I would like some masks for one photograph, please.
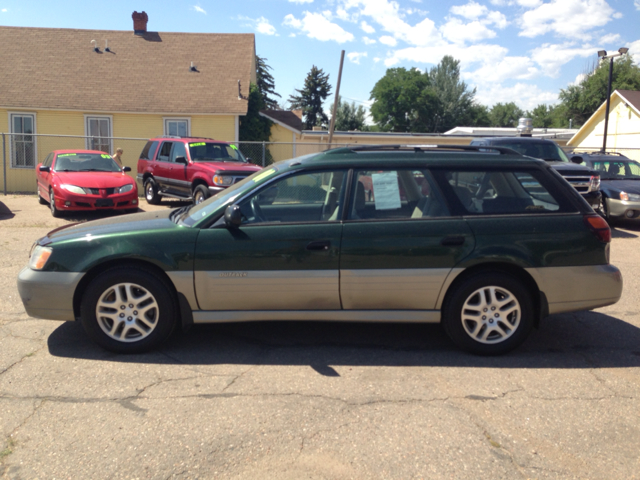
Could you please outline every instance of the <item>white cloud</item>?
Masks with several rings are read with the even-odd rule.
[[[640,0],[634,0],[634,4],[636,8],[636,9],[640,10]]]
[[[367,52],[352,52],[348,54],[347,55],[348,59],[353,63],[357,64],[361,64],[360,63],[361,58],[367,57]]]
[[[1,11],[3,13],[5,13],[9,10],[7,8],[3,8]]]
[[[619,34],[615,33],[611,33],[605,35],[600,38],[599,43],[601,45],[608,45],[621,42],[621,37]]]
[[[313,3],[314,0],[288,0],[290,3],[303,4],[309,3]]]
[[[207,13],[203,8],[198,5],[195,5],[191,8],[195,11],[202,14],[207,15]]]
[[[375,33],[375,29],[365,21],[363,20],[360,25],[360,28],[366,33],[370,34]]]
[[[412,47],[396,50],[389,57],[385,59],[385,65],[389,67],[404,61],[416,63],[436,64],[440,62],[443,56],[450,55],[461,62],[463,68],[475,63],[482,63],[484,58],[492,61],[503,58],[507,54],[508,50],[504,47],[498,45],[486,44],[480,44],[468,46],[442,44],[442,45],[422,47]]]
[[[369,45],[377,43],[378,42],[374,39],[371,39],[365,36],[365,37],[362,38],[364,44]]]
[[[394,47],[397,45],[397,41],[394,37],[388,36],[383,36],[379,38],[380,43],[381,43],[388,46]]]
[[[476,2],[472,0],[465,5],[457,6],[453,6],[450,8],[450,12],[455,15],[461,16],[469,20],[476,20],[480,17],[485,15],[488,11],[487,7]]]
[[[261,17],[257,19],[256,31],[263,34],[268,35],[276,35],[276,29],[270,24],[269,20],[264,17]]]
[[[636,64],[640,65],[640,40],[637,40],[629,44],[629,52],[633,57],[636,63]]]
[[[373,59],[375,63],[380,63],[378,62],[382,61],[382,59],[378,57],[376,57]]]
[[[548,3],[541,4],[537,7],[524,13],[521,18],[520,23],[522,29],[519,35],[531,38],[551,32],[561,36],[572,38],[585,39],[590,39],[589,31],[597,27],[602,27],[611,20],[615,12],[605,0],[552,0]]]
[[[487,14],[486,19],[487,24],[494,24],[497,28],[502,29],[506,28],[509,22],[507,20],[506,16],[500,12],[496,11],[492,11]]]
[[[540,89],[537,85],[524,83],[518,83],[511,87],[506,87],[500,84],[489,85],[485,86],[478,86],[476,94],[476,100],[481,103],[490,106],[498,102],[502,103],[515,102],[521,109],[530,110],[542,103],[547,104],[553,104],[558,102],[558,93],[555,91],[547,91]]]
[[[465,24],[458,19],[452,18],[444,25],[440,29],[444,38],[454,43],[463,44],[466,42],[472,42],[474,43],[485,39],[494,38],[496,33],[478,21],[473,21]]]
[[[560,68],[565,64],[577,57],[586,58],[592,57],[595,59],[597,49],[590,45],[576,46],[570,42],[563,44],[545,44],[532,50],[532,58],[541,68],[544,74],[551,77],[558,77],[560,73]]]
[[[530,79],[539,75],[540,71],[534,65],[533,61],[528,57],[512,57],[506,56],[501,59],[486,63],[476,70],[472,72],[464,72],[463,77],[478,85],[488,85],[499,83],[506,79],[514,79],[521,80]]]
[[[296,18],[291,14],[286,15],[282,24],[298,30],[302,33],[306,34],[309,38],[313,38],[322,41],[334,41],[341,43],[352,41],[355,37],[338,25],[330,21],[322,15],[317,13],[304,12],[304,16],[301,20]]]
[[[581,83],[587,76],[587,74],[583,73],[581,73],[577,75],[574,81],[569,83],[569,85],[577,85]]]

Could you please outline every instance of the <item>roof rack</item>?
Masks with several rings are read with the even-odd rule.
[[[578,155],[584,154],[589,155],[605,155],[614,156],[614,155],[627,157],[625,155],[619,152],[612,152],[592,151],[593,152],[585,151],[579,151],[581,152],[576,151],[572,151],[573,154]]]
[[[412,150],[415,152],[420,152],[438,150],[458,150],[479,152],[496,151],[503,156],[505,154],[523,156],[520,153],[510,148],[487,145],[480,146],[462,145],[440,145],[432,144],[416,145],[410,144],[404,145],[399,144],[395,145],[369,145],[354,147],[347,147],[347,149],[355,152],[362,151],[397,150],[403,149],[408,150]]]
[[[185,136],[165,135],[160,136],[155,138],[180,138],[178,139],[189,138],[200,139],[216,141],[220,141],[222,140],[217,140],[212,138],[199,136],[190,136],[192,135],[186,136]]]

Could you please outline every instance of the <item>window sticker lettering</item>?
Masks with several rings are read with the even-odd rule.
[[[58,159],[60,157],[64,157],[75,156],[78,154],[74,153],[68,153],[66,154],[59,154],[57,155]]]
[[[236,146],[232,144],[230,145],[229,145],[232,149],[237,150],[238,150],[237,146]]]
[[[384,210],[401,209],[401,201],[397,173],[395,172],[372,173],[372,180],[375,199],[375,206],[376,210]]]
[[[104,158],[111,158],[111,156],[107,154],[102,154],[101,157]]]
[[[202,146],[206,145],[206,142],[198,142],[196,143],[190,143],[189,146],[191,147]]]

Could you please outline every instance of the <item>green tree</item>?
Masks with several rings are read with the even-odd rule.
[[[462,124],[459,126],[491,127],[490,113],[489,108],[485,105],[473,103],[469,109],[470,120],[466,124]]]
[[[554,121],[554,113],[555,107],[544,104],[540,104],[529,112],[525,114],[527,117],[532,119],[533,127],[536,128],[549,128],[553,125]]]
[[[356,130],[363,131],[367,131],[369,127],[365,124],[366,114],[365,108],[361,105],[356,106],[355,102],[350,103],[341,101],[343,100],[339,96],[336,112],[336,117],[334,129],[340,131],[352,131]],[[333,111],[333,104],[331,107],[331,111]]]
[[[373,100],[370,110],[373,119],[381,131],[402,132],[426,132],[431,130],[437,120],[436,115],[438,111],[439,103],[436,93],[430,87],[429,77],[415,68],[408,70],[404,67],[387,69],[385,75],[374,85],[369,98]]]
[[[567,118],[573,119],[573,126],[577,127],[585,123],[588,119],[606,99],[608,86],[609,59],[599,64],[576,85],[570,85],[565,89],[561,89],[559,96],[561,103],[566,109]],[[626,55],[615,60],[612,75],[612,92],[617,89],[622,90],[640,90],[640,68],[633,60],[632,55]]]
[[[437,123],[434,127],[434,132],[442,132],[447,131],[457,126],[471,125],[474,119],[474,100],[476,89],[470,90],[464,81],[460,80],[460,62],[449,55],[443,57],[439,64],[433,67],[429,72],[430,87],[435,93],[439,101]]]
[[[281,95],[275,92],[275,82],[273,77],[270,72],[272,68],[266,63],[267,59],[256,55],[256,75],[257,85],[261,95],[262,95],[264,105],[268,109],[279,109],[278,101],[271,96],[276,96],[281,98]]]
[[[328,118],[322,108],[324,100],[330,95],[332,86],[329,83],[329,74],[325,74],[322,70],[313,65],[305,80],[303,89],[295,89],[298,95],[290,95],[288,100],[291,109],[297,109],[301,108],[305,117],[305,128],[310,129],[314,126],[328,123]]]
[[[259,115],[259,111],[265,108],[263,97],[257,85],[251,82],[248,103],[248,107],[247,114],[240,117],[239,136],[239,141],[269,141],[272,122],[263,116]]]
[[[516,127],[519,119],[525,115],[525,112],[521,109],[513,102],[503,104],[503,103],[494,104],[490,111],[489,116],[492,127]]]

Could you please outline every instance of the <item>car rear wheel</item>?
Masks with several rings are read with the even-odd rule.
[[[448,296],[443,309],[443,325],[446,332],[456,345],[463,349],[478,355],[499,355],[510,351],[522,344],[529,334],[533,325],[533,303],[530,294],[521,281],[511,275],[486,272],[469,277],[454,287],[454,291]]]
[[[154,180],[148,178],[144,183],[144,188],[146,201],[150,204],[156,205],[160,203],[161,199],[161,195],[159,195],[157,186]]]
[[[61,217],[61,211],[57,209],[56,205],[55,204],[55,197],[53,189],[51,189],[49,193],[49,201],[51,213],[53,217],[57,218]]]
[[[206,200],[209,196],[209,193],[207,188],[203,185],[197,185],[193,191],[193,202],[196,206]]]
[[[83,295],[81,303],[81,322],[89,337],[105,349],[120,353],[140,353],[157,347],[163,343],[173,331],[178,317],[177,304],[173,290],[163,279],[144,269],[133,267],[114,267],[101,274],[90,283]]]

